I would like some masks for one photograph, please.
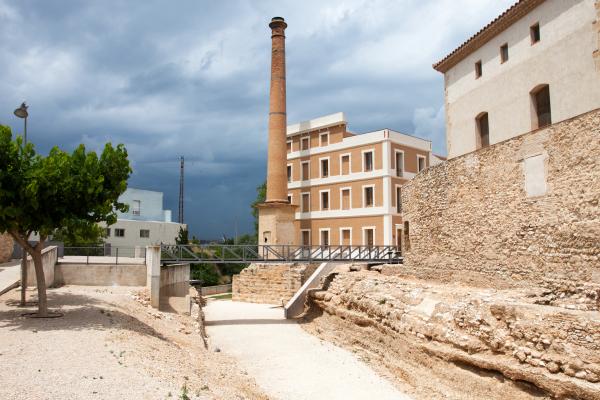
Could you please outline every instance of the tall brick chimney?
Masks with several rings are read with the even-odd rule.
[[[259,214],[259,230],[258,234],[259,244],[267,245],[292,244],[296,241],[295,214],[296,206],[289,204],[287,197],[287,144],[286,86],[285,49],[285,30],[288,26],[282,17],[274,17],[269,24],[271,30],[272,48],[269,120],[266,201],[258,206]]]
[[[269,129],[266,202],[287,202],[287,154],[286,139],[287,127],[286,104],[286,76],[285,53],[285,30],[288,26],[282,17],[273,17],[269,25],[272,31],[271,79],[270,86]]]

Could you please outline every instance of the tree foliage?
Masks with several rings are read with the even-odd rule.
[[[252,214],[254,218],[255,235],[258,239],[258,227],[259,229],[258,220],[259,213],[258,209],[258,205],[266,201],[266,180],[261,185],[256,188],[257,196],[255,200],[251,205],[252,209]]]
[[[80,145],[70,154],[54,146],[46,158],[35,153],[34,146],[30,143],[24,146],[19,136],[14,141],[9,127],[0,126],[0,232],[8,232],[33,258],[37,279],[39,315],[45,316],[47,312],[45,283],[43,274],[41,252],[47,237],[57,229],[66,227],[74,223],[89,224],[104,221],[109,225],[115,223],[117,218],[116,211],[127,212],[127,205],[118,202],[119,196],[125,191],[131,170],[127,156],[127,152],[123,145],[114,147],[108,142],[100,156],[93,152],[86,152],[84,145]],[[32,246],[26,241],[32,232],[38,232],[40,239],[37,245]]]
[[[52,235],[53,240],[62,242],[69,247],[98,245],[103,243],[106,236],[106,228],[102,227],[95,223],[83,220],[73,219],[67,223],[67,225],[56,230]]]
[[[180,227],[179,231],[178,236],[175,240],[177,245],[185,245],[189,244],[189,236],[188,229],[186,228]]]

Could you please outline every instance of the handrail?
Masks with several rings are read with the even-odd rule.
[[[400,249],[396,246],[345,246],[341,245],[333,246],[275,245],[253,245],[243,244],[233,245],[215,244],[193,245],[163,245],[161,247],[161,261],[165,263],[183,262],[202,263],[241,263],[264,262],[350,262],[354,261],[369,262],[403,263]]]

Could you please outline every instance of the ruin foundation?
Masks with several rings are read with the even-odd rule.
[[[9,234],[5,233],[0,235],[0,264],[8,261],[11,259],[13,251],[13,239]]]
[[[326,289],[312,292],[313,314],[305,327],[323,338],[349,348],[376,366],[383,366],[384,373],[393,374],[405,389],[419,399],[508,399],[556,398],[575,399],[600,399],[600,319],[597,311],[574,310],[568,305],[589,302],[587,295],[564,296],[552,306],[548,305],[549,290],[542,288],[495,290],[427,282],[369,271],[343,272],[338,271],[329,277]],[[600,293],[591,295],[597,307]]]
[[[232,300],[237,301],[279,305],[283,305],[289,300],[311,275],[318,266],[315,264],[307,264],[285,263],[281,264],[269,263],[262,264],[252,264],[233,277],[232,288],[233,295]]]

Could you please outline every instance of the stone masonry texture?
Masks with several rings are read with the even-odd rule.
[[[238,301],[278,305],[285,304],[296,292],[314,271],[317,267],[317,265],[287,263],[288,264],[263,263],[265,264],[252,264],[233,277],[232,288],[233,300]]]
[[[13,241],[12,237],[8,234],[2,234],[0,237],[0,263],[6,262],[10,260],[13,252]]]
[[[567,291],[600,288],[600,109],[585,114],[448,161],[424,171],[403,187],[402,202],[404,220],[408,222],[408,236],[405,229],[405,267],[416,277],[441,281],[454,281],[477,286],[491,286],[497,288],[524,287],[533,283]],[[542,154],[545,164],[546,194],[528,198],[525,186],[524,158]]]

